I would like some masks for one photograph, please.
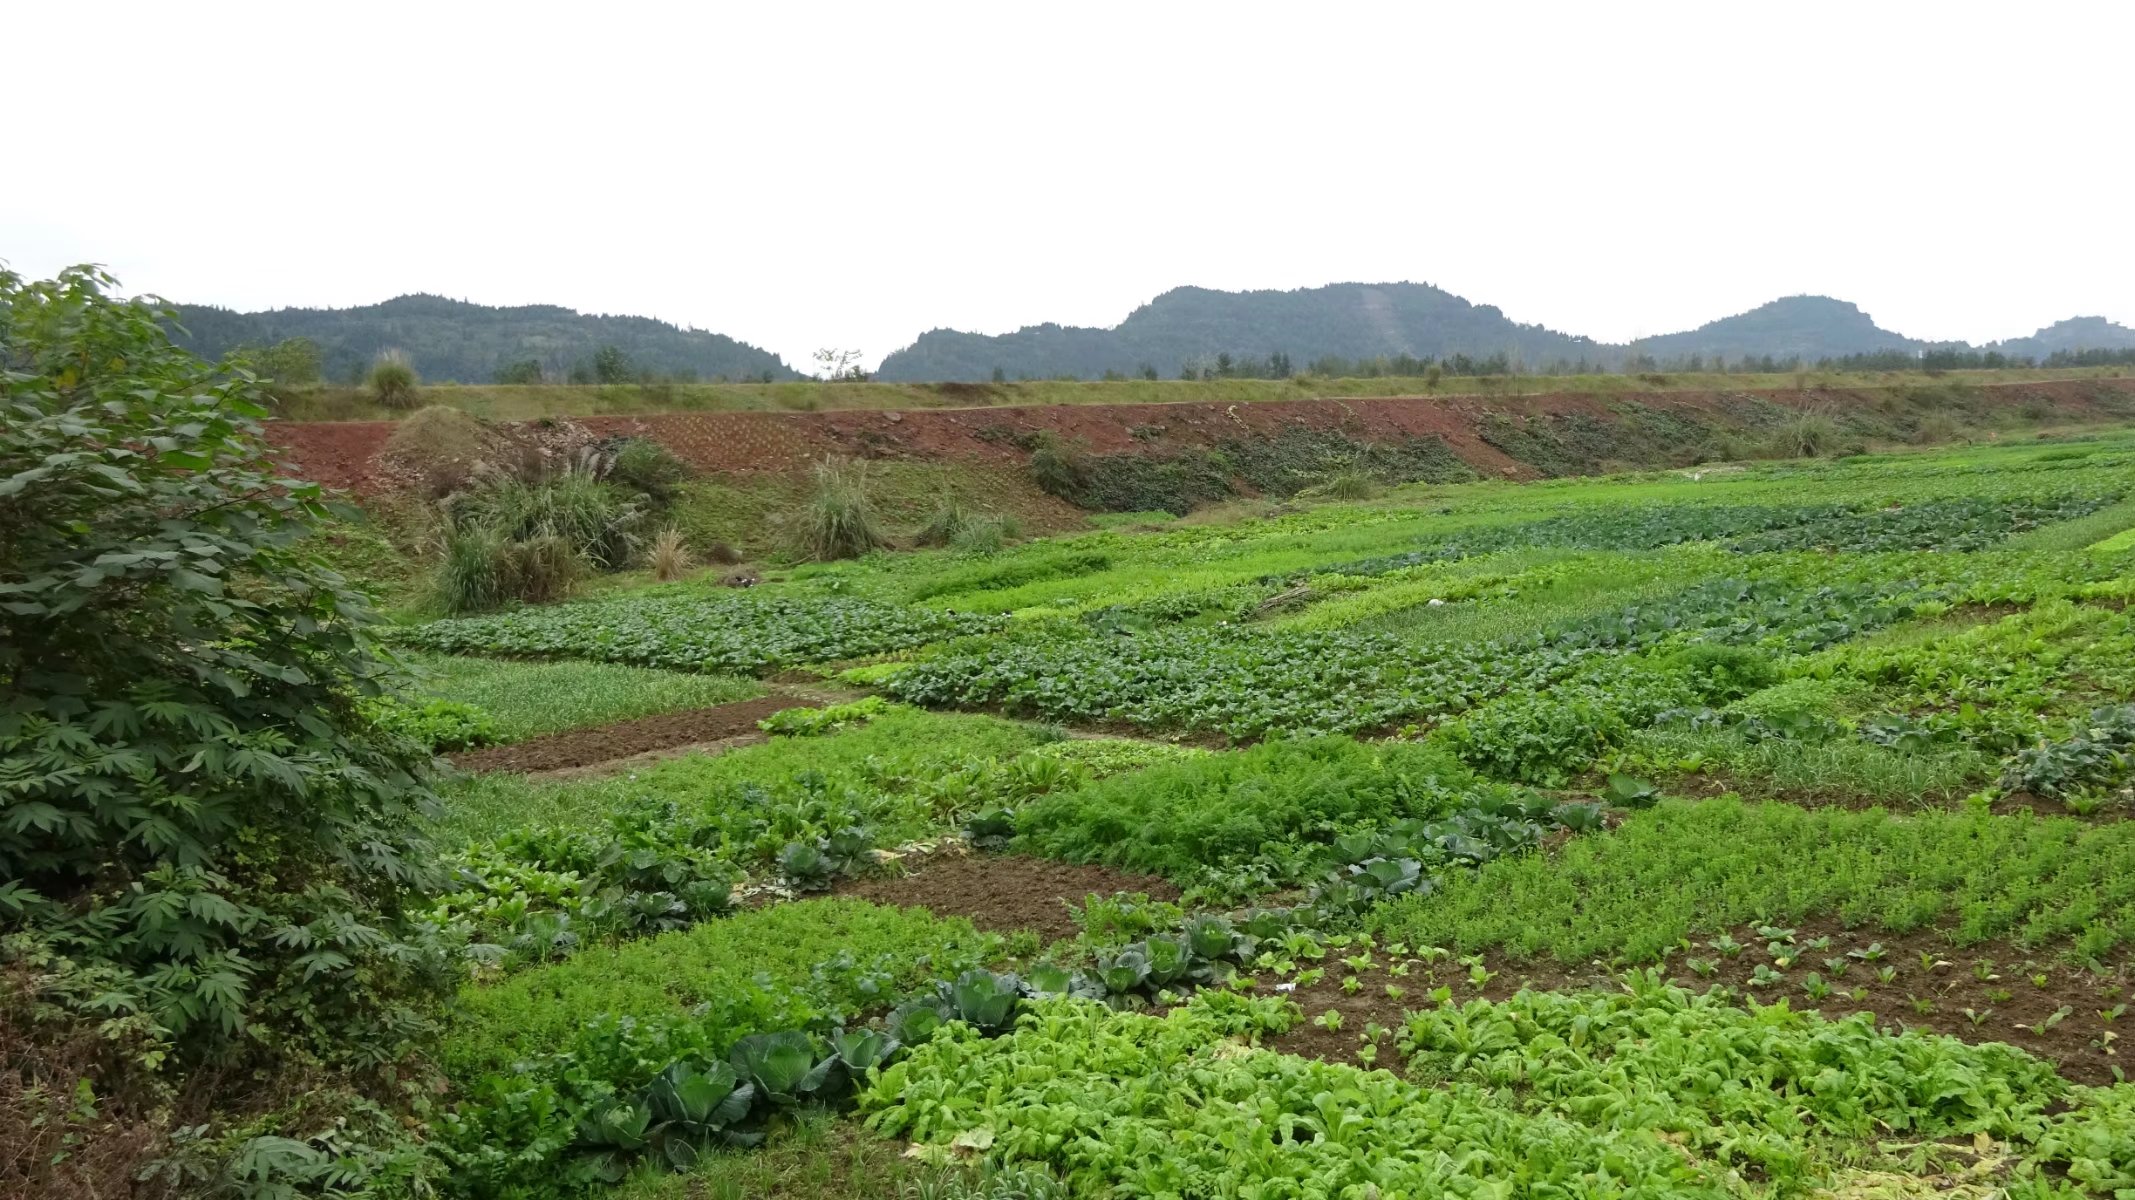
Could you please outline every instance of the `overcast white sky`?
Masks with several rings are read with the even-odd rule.
[[[1038,321],[1109,325],[1168,287],[1287,288],[1347,280],[1427,280],[1523,320],[1615,341],[1685,328],[1789,293],[1832,293],[1911,337],[1989,341],[2082,313],[2135,324],[2135,101],[2127,87],[2135,3],[1282,3],[585,3],[0,3],[0,34],[14,106],[0,194],[0,260],[39,276],[75,260],[107,263],[131,290],[244,309],[368,303],[406,292],[657,316],[759,343],[803,368],[816,346],[861,347],[870,363],[936,325],[995,333]]]

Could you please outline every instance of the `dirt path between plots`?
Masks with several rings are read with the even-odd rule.
[[[604,725],[577,728],[541,735],[521,742],[452,754],[449,761],[462,770],[546,774],[642,761],[648,757],[698,746],[746,744],[763,738],[756,723],[776,712],[797,707],[823,707],[821,699],[776,691],[761,698],[714,706],[653,715]]]
[[[919,863],[910,874],[900,877],[850,880],[835,888],[836,894],[898,907],[923,907],[937,916],[963,916],[979,929],[1005,934],[1030,929],[1048,942],[1076,936],[1079,929],[1069,914],[1091,894],[1143,893],[1157,900],[1176,901],[1180,892],[1163,878],[1116,871],[1098,866],[1068,864],[1027,856],[943,851]]]
[[[2128,963],[2098,971],[2072,966],[2056,951],[2024,950],[2004,941],[1955,948],[1943,933],[1927,929],[1900,935],[1842,928],[1835,921],[1819,920],[1795,926],[1796,959],[1788,968],[1776,969],[1766,941],[1752,927],[1732,931],[1742,947],[1732,956],[1710,949],[1700,937],[1695,952],[1675,955],[1665,970],[1675,984],[1697,992],[1723,984],[1737,995],[1768,1004],[1784,999],[1796,1011],[1817,1011],[1831,1020],[1870,1011],[1881,1028],[1933,1031],[1973,1043],[2004,1041],[2056,1063],[2063,1077],[2084,1084],[2111,1084],[2115,1065],[2126,1065],[2117,1043],[2124,1024],[2113,1008],[2126,1002],[2135,972]],[[1571,969],[1547,960],[1516,960],[1496,950],[1482,956],[1488,976],[1479,987],[1466,966],[1450,956],[1430,962],[1391,955],[1384,943],[1369,953],[1372,965],[1353,972],[1342,961],[1351,951],[1330,949],[1323,960],[1299,961],[1299,968],[1324,968],[1324,977],[1292,993],[1307,1019],[1269,1044],[1276,1050],[1343,1063],[1359,1063],[1360,1033],[1373,1021],[1390,1032],[1377,1051],[1377,1066],[1398,1063],[1394,1042],[1407,1011],[1432,1008],[1431,990],[1447,986],[1455,1004],[1479,998],[1503,1001],[1525,987],[1557,991],[1621,988],[1619,972],[1601,963]],[[1774,968],[1784,977],[1775,983],[1751,985],[1757,967]],[[1805,991],[1812,972],[1832,989],[1819,1001]],[[1317,1021],[1330,1009],[1342,1016],[1333,1030]],[[1805,943],[1826,936],[1830,947],[1810,950]],[[1360,983],[1353,993],[1342,982],[1353,975]],[[1263,989],[1278,981],[1262,976]]]

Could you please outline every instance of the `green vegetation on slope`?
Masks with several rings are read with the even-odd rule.
[[[443,655],[411,656],[419,695],[474,705],[493,718],[497,742],[510,742],[581,726],[602,724],[683,709],[724,704],[761,695],[765,689],[754,680],[580,661],[531,662]]]

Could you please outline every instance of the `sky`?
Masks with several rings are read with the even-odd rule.
[[[0,261],[33,276],[82,260],[107,264],[129,291],[243,309],[366,304],[407,292],[654,316],[763,345],[804,370],[817,347],[858,348],[870,365],[934,326],[997,333],[1039,321],[1108,326],[1169,287],[1298,288],[1340,281],[1427,281],[1522,320],[1612,341],[1675,331],[1798,292],[1837,295],[1910,337],[1978,342],[2022,335],[2071,314],[2135,322],[2135,184],[2125,52],[2135,33],[2131,3],[1435,3],[671,3],[0,3],[0,42],[15,103],[0,194]]]

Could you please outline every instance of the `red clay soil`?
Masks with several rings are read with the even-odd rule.
[[[2004,942],[1956,948],[1943,933],[1927,930],[1897,935],[1866,929],[1847,931],[1831,920],[1796,925],[1797,958],[1773,986],[1748,986],[1755,967],[1774,964],[1765,941],[1751,927],[1732,931],[1743,947],[1732,959],[1708,948],[1700,936],[1695,952],[1675,955],[1666,966],[1673,982],[1697,992],[1719,984],[1766,1004],[1784,998],[1795,1010],[1815,1010],[1834,1020],[1865,1010],[1884,1028],[1906,1027],[1955,1036],[1968,1042],[2007,1042],[2056,1063],[2065,1078],[2085,1084],[2111,1084],[2126,1020],[2109,1021],[2103,1016],[2130,999],[2131,967],[2125,963],[2100,973],[2070,965],[2053,951],[2026,950]],[[1388,968],[1398,962],[1382,945],[1370,952],[1375,965],[1353,973],[1340,960],[1351,951],[1330,949],[1323,960],[1298,962],[1300,968],[1324,967],[1324,978],[1293,993],[1307,1020],[1271,1043],[1276,1049],[1335,1062],[1356,1063],[1363,1029],[1373,1021],[1397,1035],[1406,1011],[1432,1007],[1431,990],[1448,986],[1456,1004],[1479,998],[1504,1000],[1527,985],[1537,989],[1617,988],[1619,975],[1601,964],[1569,969],[1548,960],[1519,961],[1495,951],[1483,956],[1490,978],[1479,988],[1471,982],[1468,968],[1450,956],[1431,963],[1409,960],[1407,974],[1395,977]],[[1375,1066],[1399,1066],[1393,1035],[1379,1044]],[[1803,989],[1812,971],[1832,986],[1824,1000],[1813,1000]],[[1847,956],[1879,942],[1883,955],[1872,963]],[[1315,1021],[1330,1008],[1342,1014],[1339,1030],[1329,1030]],[[1693,958],[1709,963],[1711,974],[1702,974],[1686,965]],[[1807,949],[1802,943],[1829,936],[1829,949]],[[1353,993],[1344,991],[1343,980],[1354,973],[1362,985]],[[1827,959],[1842,960],[1845,973],[1835,974]],[[1889,983],[1877,978],[1880,968],[1894,972]],[[1262,988],[1279,982],[1263,975]]]
[[[963,916],[979,929],[1005,933],[1030,930],[1049,941],[1074,937],[1079,930],[1069,913],[1091,894],[1142,893],[1159,900],[1176,900],[1179,893],[1169,882],[1159,877],[1118,872],[1104,867],[1068,864],[1021,855],[940,853],[928,859],[908,876],[851,880],[837,887],[837,894],[899,907],[923,907],[937,916]]]
[[[457,753],[448,757],[461,770],[537,773],[589,766],[651,752],[724,740],[759,733],[757,722],[775,712],[798,707],[821,707],[813,700],[776,695],[734,703],[655,715],[604,725],[571,729],[543,735],[513,744]]]
[[[1068,405],[884,411],[673,413],[572,418],[595,434],[649,436],[703,472],[788,475],[827,455],[1020,465],[1028,458],[1016,440],[1043,431],[1096,452],[1169,454],[1247,436],[1270,436],[1286,426],[1337,429],[1358,440],[1388,442],[1437,436],[1479,473],[1525,478],[1534,473],[1478,436],[1485,415],[1581,414],[1607,420],[1626,404],[1664,412],[1718,414],[1759,401],[1798,407],[1842,407],[1869,402],[1877,393],[1834,389],[1717,392],[1559,393],[1523,396],[1445,396],[1269,401],[1233,405],[1201,404]],[[268,423],[269,439],[299,472],[326,485],[372,494],[393,482],[379,470],[378,455],[394,427],[394,422],[275,422]],[[2043,405],[2062,420],[2080,421],[2098,411],[2098,397],[2135,390],[2130,380],[2077,380],[1982,387],[2008,407]]]

